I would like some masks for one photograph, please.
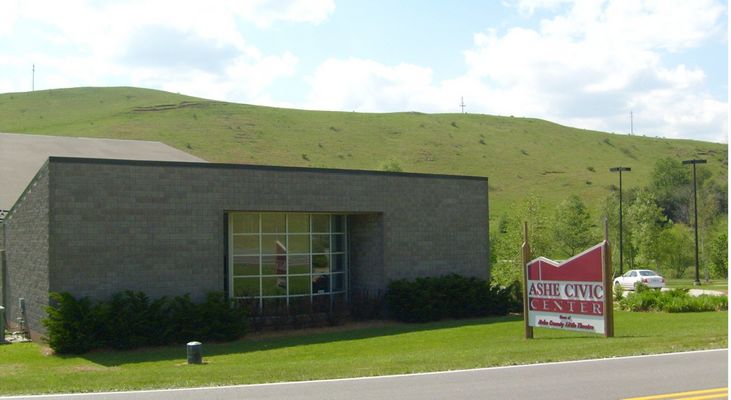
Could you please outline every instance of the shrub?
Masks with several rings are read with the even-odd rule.
[[[198,339],[198,327],[201,322],[199,320],[197,307],[188,294],[180,296],[177,296],[167,302],[164,315],[167,317],[162,331],[161,336],[165,338],[165,343],[184,343]]]
[[[159,324],[159,315],[153,315],[149,299],[143,292],[125,291],[113,295],[111,299],[106,305],[109,317],[105,325],[107,327],[106,344],[116,349],[127,349],[149,345],[152,340],[151,329],[154,324]]]
[[[394,158],[389,158],[389,159],[382,162],[380,166],[380,170],[388,172],[402,172],[403,170],[398,159]]]
[[[620,302],[623,309],[631,311],[648,311],[657,310],[659,292],[641,289],[645,286],[636,286],[636,292],[626,295]]]
[[[50,293],[50,305],[48,309],[48,317],[42,321],[47,330],[47,341],[50,347],[60,353],[82,353],[102,345],[101,333],[108,314],[103,312],[103,308],[92,303],[88,297],[77,299],[68,293]]]
[[[207,293],[206,301],[197,306],[198,310],[197,316],[200,318],[198,327],[201,340],[226,341],[234,340],[238,338],[245,332],[246,326],[246,314],[241,308],[233,307],[224,293],[220,292]]]
[[[209,293],[203,303],[195,304],[188,295],[180,296],[171,299],[164,297],[152,301],[142,292],[127,291],[114,294],[108,301],[93,302],[87,298],[76,299],[70,293],[50,293],[51,302],[47,309],[48,317],[42,321],[48,332],[47,340],[50,347],[58,353],[83,353],[95,348],[108,347],[123,349],[154,345],[162,345],[186,342],[194,339],[219,341],[236,339],[244,334],[246,329],[246,313],[243,308],[233,306],[223,293]]]
[[[385,298],[389,316],[398,320],[409,322],[425,322],[439,320],[445,318],[464,318],[484,316],[491,314],[496,315],[504,315],[517,308],[515,304],[515,298],[520,297],[519,284],[517,294],[515,284],[505,288],[490,285],[485,281],[472,277],[468,278],[455,274],[451,274],[447,276],[418,278],[414,280],[398,280],[390,282]]]
[[[506,288],[509,304],[509,312],[523,313],[523,285],[520,280],[516,280]]]
[[[350,309],[350,317],[354,320],[367,320],[380,318],[383,316],[384,300],[384,293],[380,290],[373,292],[366,290],[359,290],[351,292]]]
[[[389,284],[385,299],[388,309],[390,315],[396,319],[408,322],[425,322],[442,318],[441,303],[433,297],[440,295],[432,290],[427,290],[428,282],[428,278],[417,278],[416,281],[400,280],[393,281]]]
[[[728,301],[726,296],[715,296],[703,295],[694,297],[689,294],[687,289],[676,289],[664,292],[647,289],[642,289],[641,286],[637,292],[628,294],[619,303],[621,309],[632,311],[654,311],[677,312],[694,312],[727,310],[728,306]]]
[[[492,263],[491,272],[490,270],[491,280],[491,285],[504,286],[508,286],[517,281],[522,281],[522,270],[519,262],[517,262],[510,260],[502,260]],[[496,254],[496,251],[491,251],[491,254]]]
[[[728,301],[726,296],[718,296],[700,295],[702,296],[684,298],[676,297],[671,299],[664,304],[663,311],[672,313],[685,312],[723,311],[728,309]]]
[[[504,287],[493,285],[490,286],[490,300],[487,312],[488,315],[505,315],[511,312],[523,312],[523,290],[521,282],[516,280]]]
[[[624,296],[624,290],[622,286],[618,284],[617,284],[613,286],[614,301],[618,302],[622,300]]]

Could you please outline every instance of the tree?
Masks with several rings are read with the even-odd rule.
[[[711,178],[709,179],[704,179],[699,190],[699,206],[702,206],[707,218],[712,219],[721,214],[728,214],[727,204],[728,206],[728,190],[727,185],[718,183],[716,179]],[[711,175],[709,171],[703,175]],[[707,171],[707,169],[703,169],[703,171]],[[698,212],[702,212],[700,208]]]
[[[700,259],[700,263],[704,268],[707,275],[708,268],[712,266],[709,257],[712,250],[713,243],[718,234],[716,227],[720,223],[727,220],[727,206],[728,202],[727,189],[726,185],[720,185],[715,179],[711,178],[711,174],[706,167],[698,171],[705,171],[704,176],[703,184],[698,190],[698,216]]]
[[[633,254],[634,260],[644,267],[652,263],[657,267],[658,265],[658,239],[663,227],[668,221],[667,217],[663,214],[662,210],[657,204],[653,193],[646,190],[640,190],[634,200],[628,208],[627,217],[627,221],[632,233],[630,241],[635,252]]]
[[[571,195],[570,197],[561,202],[557,208],[553,228],[554,239],[562,256],[570,257],[585,249],[597,241],[594,230],[595,226],[592,222],[591,216],[585,205],[577,195]]]
[[[543,199],[535,195],[530,195],[523,203],[519,210],[519,214],[522,220],[528,223],[528,231],[532,257],[544,256],[549,257],[554,257],[551,229],[553,222],[544,203]],[[520,244],[523,240],[523,225],[521,222],[520,227]]]
[[[670,223],[666,228],[661,231],[658,237],[658,263],[661,267],[657,269],[663,270],[665,274],[669,274],[673,278],[682,278],[686,270],[693,262],[693,255],[694,251],[692,230],[686,225]]]
[[[528,222],[529,235],[532,257],[541,256],[552,257],[552,232],[550,228],[552,221],[541,198],[530,194],[523,202],[515,206],[507,213],[505,217],[501,217],[500,228],[497,233],[493,236],[495,257],[496,262],[492,266],[491,273],[492,279],[500,285],[507,285],[516,280],[522,280],[521,259],[521,246],[523,242],[523,223]]]
[[[608,219],[609,235],[611,246],[613,270],[615,274],[619,272],[620,249],[619,232],[619,204],[618,193],[613,191],[605,199],[602,208],[602,217]],[[637,250],[633,248],[632,232],[627,221],[627,208],[634,200],[638,193],[637,189],[633,188],[625,191],[623,201],[624,213],[624,222],[622,227],[623,235],[623,249],[622,253],[623,263],[629,269],[634,268],[634,256]]]
[[[726,279],[728,275],[728,237],[727,232],[723,231],[714,239],[711,245],[710,260],[714,276]]]
[[[682,165],[681,161],[675,158],[669,157],[658,160],[655,164],[651,177],[649,188],[652,192],[667,218],[676,222],[682,221],[687,224],[689,221],[688,203],[691,193],[691,180],[690,169],[686,166]]]

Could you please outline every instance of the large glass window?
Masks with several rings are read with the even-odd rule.
[[[264,311],[277,309],[286,306],[300,309],[304,303],[321,305],[329,295],[331,302],[345,296],[347,289],[347,232],[345,215],[316,213],[276,213],[230,212],[229,217],[229,255],[230,293],[233,298],[256,298]]]

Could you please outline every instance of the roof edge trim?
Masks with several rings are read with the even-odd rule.
[[[437,174],[399,172],[347,169],[303,167],[260,165],[198,162],[170,161],[129,160],[117,159],[90,158],[50,156],[47,162],[54,163],[71,163],[94,164],[123,165],[150,166],[171,166],[191,168],[234,169],[239,169],[273,171],[293,171],[365,175],[399,176],[410,177],[439,178],[476,180],[487,181],[488,177],[480,176]]]

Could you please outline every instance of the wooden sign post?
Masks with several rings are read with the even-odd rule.
[[[528,318],[529,312],[528,291],[526,291],[528,279],[526,264],[527,265],[530,259],[530,248],[528,240],[528,227],[527,222],[524,222],[524,241],[522,247],[523,283],[523,309],[525,332],[525,339],[533,339],[533,327],[530,326]]]
[[[608,222],[607,218],[604,218],[604,235],[603,248],[602,269],[605,294],[604,303],[604,311],[605,337],[614,337],[613,303],[613,281],[611,262],[611,249],[609,239],[608,226]]]

